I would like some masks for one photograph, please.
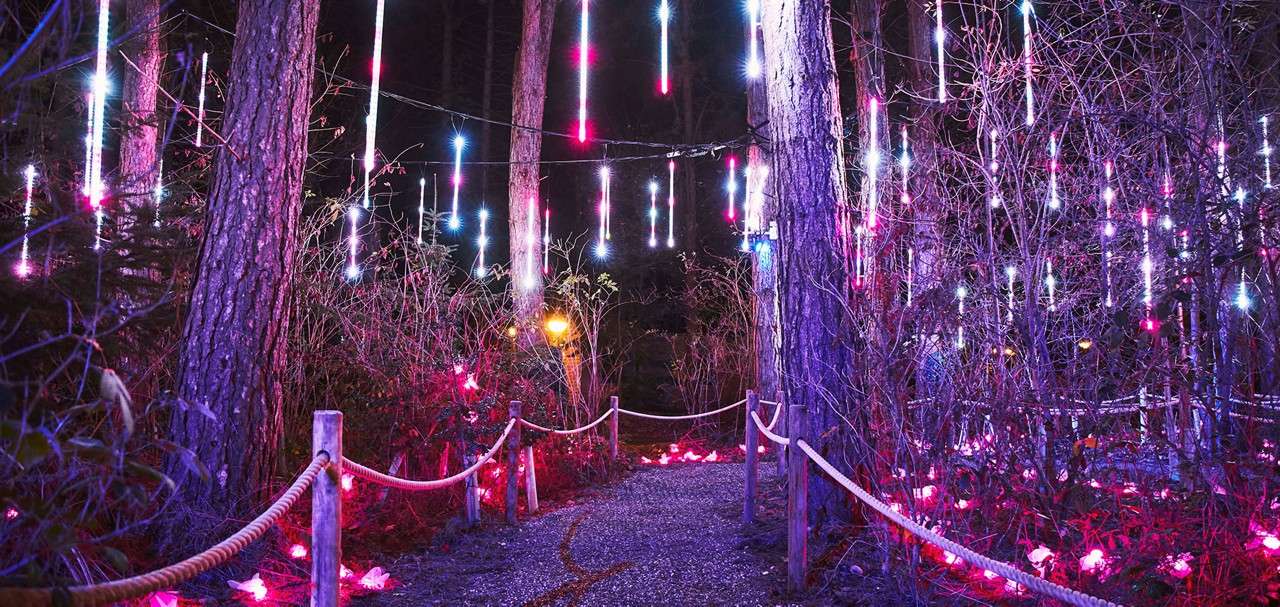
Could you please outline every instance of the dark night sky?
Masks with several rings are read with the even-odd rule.
[[[594,135],[604,138],[680,143],[678,109],[682,51],[678,45],[679,26],[672,22],[672,95],[666,99],[657,93],[658,25],[655,2],[593,2],[592,37],[595,61],[591,71],[589,108]],[[383,78],[383,90],[481,115],[488,5],[480,1],[452,2],[452,87],[442,87],[442,64],[445,17],[441,2],[387,1]],[[692,2],[695,142],[728,140],[745,133],[745,101],[740,66],[744,52],[743,18],[732,3]],[[480,161],[482,126],[478,122],[410,107],[384,98],[379,117],[378,144],[381,153],[411,161],[450,161],[452,133],[459,132],[468,137],[467,159]],[[603,267],[616,274],[637,267],[653,267],[655,254],[647,249],[647,180],[652,176],[665,181],[665,160],[659,159],[613,164],[615,253]],[[374,1],[323,3],[318,49],[329,66],[347,49],[338,72],[366,83],[372,47]],[[594,198],[598,191],[597,163],[543,165],[543,196],[551,203],[553,237],[591,230],[596,222]],[[565,0],[557,15],[549,70],[545,128],[569,133],[576,118],[578,2]],[[732,254],[736,237],[723,218],[725,161],[722,156],[678,163],[677,171],[696,170],[701,248],[718,255]],[[521,6],[519,0],[494,0],[494,95],[490,118],[510,120],[511,79],[518,42]],[[462,206],[472,228],[450,238],[462,245],[461,260],[473,257],[475,212],[483,200],[502,227],[505,221],[505,166],[467,167]],[[417,177],[439,173],[442,207],[449,203],[448,167],[405,163],[405,173],[377,193],[394,192],[393,205],[401,217],[417,205]],[[651,148],[585,145],[565,137],[545,137],[543,160],[576,160],[663,153]],[[329,106],[349,124],[340,155],[360,154],[366,93],[352,90],[352,95]],[[486,161],[507,159],[507,128],[494,125]],[[329,172],[345,183],[351,171],[351,160],[331,163]],[[495,230],[494,259],[506,260],[505,230]],[[677,210],[677,230],[682,232],[685,215]],[[678,232],[678,251],[691,248]],[[668,263],[675,255],[660,251],[657,258]],[[675,20],[691,17],[680,13],[675,1]]]

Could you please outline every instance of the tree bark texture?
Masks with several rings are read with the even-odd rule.
[[[157,94],[164,58],[164,49],[159,26],[161,4],[160,0],[128,0],[126,7],[129,28],[137,33],[123,50],[138,70],[126,64],[123,69],[122,98],[122,126],[120,142],[120,177],[117,195],[134,214],[153,203],[153,192],[160,170],[158,150],[159,116],[157,109]]]
[[[239,8],[222,132],[238,157],[221,148],[217,154],[203,240],[180,351],[178,396],[183,407],[173,413],[173,439],[192,448],[212,474],[212,482],[204,482],[178,461],[168,461],[168,470],[181,484],[181,507],[170,521],[170,541],[187,546],[206,546],[221,538],[225,523],[250,519],[267,491],[281,440],[283,395],[281,381],[285,368],[290,286],[294,276],[314,66],[318,0],[242,0]]]
[[[539,193],[539,165],[542,143],[542,129],[547,81],[547,70],[557,0],[524,0],[521,43],[517,57],[513,86],[512,121],[516,126],[512,128],[510,138],[509,209],[509,235],[513,298],[520,346],[530,347],[543,341],[540,326],[544,284],[541,268],[542,209]],[[530,199],[535,201],[537,210],[530,218],[526,208]],[[535,242],[526,240],[531,233]]]
[[[820,452],[830,456],[843,445],[826,434],[839,421],[836,411],[847,412],[852,370],[845,295],[848,287],[849,267],[840,252],[848,249],[840,225],[847,194],[842,147],[842,131],[831,29],[830,0],[774,0],[763,3],[762,24],[769,123],[772,136],[776,195],[778,200],[779,254],[778,283],[782,333],[783,387],[787,404],[807,408],[806,428],[789,428],[791,435],[804,438]],[[845,496],[819,475],[814,476],[811,491],[812,524],[819,526],[826,520],[848,518]],[[844,456],[834,456],[831,461],[847,461]]]
[[[762,400],[778,401],[781,389],[778,354],[779,340],[777,282],[777,243],[768,239],[766,232],[753,252],[752,269],[756,358],[757,389]],[[772,156],[770,147],[767,97],[764,83],[758,78],[748,86],[748,106],[747,113],[748,127],[753,135],[748,151],[747,166],[772,167]],[[762,229],[767,231],[777,218],[777,199],[772,186],[775,173],[770,171],[761,201],[760,214]]]

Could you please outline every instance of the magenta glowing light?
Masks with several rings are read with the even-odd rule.
[[[1112,220],[1112,210],[1115,197],[1115,191],[1111,185],[1114,169],[1111,161],[1104,162],[1105,184],[1102,194],[1102,198],[1105,206],[1102,236],[1103,276],[1105,296],[1105,303],[1106,307],[1112,307],[1114,303],[1111,286],[1110,269],[1110,261],[1112,254],[1108,243],[1116,234],[1115,226]]]
[[[656,181],[651,180],[648,185],[650,197],[650,205],[648,213],[650,228],[650,233],[648,242],[649,248],[656,248],[657,244],[656,233],[656,227],[658,216],[657,200],[658,186]]]
[[[1058,210],[1061,206],[1058,187],[1059,153],[1059,145],[1056,132],[1050,134],[1049,150],[1050,154],[1049,196],[1048,207],[1052,210]]]
[[[589,0],[582,0],[581,5],[579,41],[579,58],[578,62],[579,76],[578,99],[578,114],[577,137],[579,143],[585,143],[587,136],[587,104],[588,82],[589,54]]]
[[[347,239],[348,257],[348,261],[345,272],[346,276],[348,280],[356,280],[360,275],[360,270],[357,260],[359,245],[359,238],[358,233],[361,211],[359,207],[353,204],[348,206],[348,210],[349,230]]]
[[[600,181],[600,196],[598,206],[599,221],[597,242],[595,248],[595,253],[598,258],[603,258],[607,256],[608,252],[607,242],[610,238],[609,227],[609,217],[610,211],[609,207],[610,173],[608,167],[601,167],[599,171]]]
[[[526,207],[526,228],[525,241],[526,251],[525,255],[526,265],[522,286],[526,290],[533,290],[537,284],[538,268],[537,254],[539,245],[539,237],[537,228],[538,210],[538,204],[535,197],[529,196]]]
[[[760,25],[760,0],[746,0],[746,8],[748,24],[748,54],[746,66],[746,76],[753,80],[760,77],[762,70],[759,47],[758,32]]]
[[[385,5],[385,0],[377,0],[375,15],[375,23],[374,42],[371,69],[370,97],[366,119],[365,149],[363,158],[364,178],[363,207],[366,211],[371,208],[370,193],[372,171],[375,167],[375,144],[380,88],[380,78],[382,66],[382,46]]]
[[[1145,207],[1140,210],[1140,221],[1142,229],[1143,245],[1143,255],[1141,269],[1143,277],[1143,299],[1146,315],[1146,324],[1149,330],[1155,325],[1152,318],[1153,296],[1153,263],[1150,248],[1150,211]]]
[[[29,261],[29,230],[32,210],[34,182],[36,175],[35,167],[29,164],[24,171],[25,185],[25,198],[23,214],[23,228],[24,232],[21,245],[19,262],[14,270],[19,278],[27,278],[31,272],[31,267]]]
[[[1273,188],[1272,179],[1270,158],[1271,160],[1272,149],[1269,143],[1269,134],[1268,132],[1269,120],[1267,116],[1262,116],[1259,120],[1261,125],[1262,143],[1262,147],[1258,153],[1263,157],[1264,167],[1264,188],[1269,189]]]
[[[1051,312],[1056,310],[1056,294],[1057,280],[1053,272],[1053,267],[1052,260],[1046,260],[1046,274],[1045,283],[1047,291],[1049,304],[1048,308]]]
[[[418,209],[418,219],[417,240],[418,244],[423,244],[423,233],[425,213],[425,178],[420,178],[419,183],[420,189],[420,193]]]
[[[942,0],[936,0],[934,40],[935,41],[938,81],[937,102],[947,102],[947,94],[945,60],[945,47],[946,33],[943,22],[943,7]]]
[[[1033,10],[1031,0],[1023,0],[1021,4],[1021,10],[1023,21],[1023,60],[1025,84],[1025,102],[1026,106],[1025,125],[1032,126],[1035,120],[1034,113],[1034,95],[1032,82],[1033,60],[1031,18]]]
[[[737,190],[736,171],[736,157],[729,157],[728,161],[729,167],[728,182],[727,180],[726,188],[728,195],[728,202],[726,212],[726,217],[729,222],[736,222],[736,194]]]
[[[659,87],[662,95],[666,95],[670,93],[669,70],[669,55],[668,51],[669,27],[671,16],[671,12],[668,0],[661,0],[658,9],[658,18],[661,24],[660,39],[660,78]]]
[[[868,231],[873,231],[877,228],[878,220],[878,177],[881,160],[881,153],[879,147],[879,99],[872,97],[868,102],[869,119],[868,126],[868,149],[865,159],[865,163],[867,174],[867,204],[865,221]]]
[[[202,53],[201,60],[200,82],[197,103],[197,119],[195,145],[197,148],[202,147],[202,137],[204,129],[206,95],[207,77],[208,51]]]
[[[450,217],[447,224],[448,230],[457,231],[461,226],[461,220],[459,212],[460,189],[462,184],[462,153],[466,146],[466,139],[461,135],[456,135],[453,141],[454,155],[453,171],[451,180],[452,186],[452,205]]]
[[[543,248],[542,252],[543,254],[542,271],[544,275],[549,274],[550,268],[550,263],[549,259],[551,239],[549,226],[550,218],[550,209],[548,205],[544,210],[543,237],[542,242]]]
[[[668,166],[669,178],[668,205],[668,223],[667,248],[674,248],[675,244],[674,231],[674,213],[675,201],[674,184],[675,164],[674,160],[669,160]]]
[[[475,274],[477,278],[486,278],[488,271],[485,260],[485,255],[489,240],[487,233],[487,225],[489,214],[487,209],[481,208],[478,213],[479,221],[479,235],[476,242],[478,251]]]
[[[1172,184],[1170,175],[1167,172],[1164,176],[1162,184],[1162,194],[1164,206],[1164,212],[1161,221],[1161,226],[1163,230],[1170,231],[1174,228],[1174,224],[1170,214],[1172,195]]]
[[[906,126],[901,127],[901,134],[902,150],[898,160],[901,178],[901,192],[900,201],[904,206],[909,205],[911,200],[909,190],[911,158],[909,152],[909,140]]]

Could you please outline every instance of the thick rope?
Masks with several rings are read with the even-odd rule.
[[[327,452],[316,456],[285,492],[264,512],[231,536],[202,552],[177,563],[155,571],[115,581],[98,584],[74,586],[67,588],[0,588],[0,605],[51,605],[55,603],[55,596],[74,606],[88,606],[119,602],[160,590],[172,588],[227,561],[263,535],[296,501],[311,485],[320,472],[330,463]]]
[[[771,431],[776,427],[776,425],[781,417],[782,407],[781,403],[773,403],[776,405],[774,413],[770,422],[766,428],[765,426],[762,430]]]
[[[769,440],[777,444],[785,446],[790,444],[790,439],[771,432],[772,425],[777,422],[779,417],[776,411],[773,422],[769,426],[765,426],[758,415],[758,412],[752,411],[750,414],[754,424]],[[779,412],[781,408],[779,405]]]
[[[810,447],[802,438],[795,443],[807,456],[834,480],[851,492],[859,499],[901,527],[922,540],[958,556],[965,561],[993,572],[1038,593],[1078,607],[1119,607],[1118,604],[1103,600],[1026,573],[1007,563],[985,556],[927,529],[890,508],[857,485],[833,467],[829,462]]]
[[[780,404],[778,401],[773,401],[761,399],[757,402],[762,405],[771,405],[776,406]]]
[[[592,428],[601,423],[611,415],[613,411],[611,407],[596,420],[587,425],[576,429],[564,430],[558,430],[544,427],[522,418],[519,420],[522,425],[531,429],[558,435],[571,435],[587,431]]]
[[[343,462],[344,470],[349,471],[355,476],[384,486],[411,491],[421,491],[438,489],[450,486],[464,479],[477,471],[480,467],[493,458],[505,443],[508,435],[517,421],[512,417],[492,447],[471,466],[454,475],[442,479],[422,481],[404,479],[379,472],[344,457]]]
[[[719,409],[703,413],[679,416],[661,416],[641,413],[619,408],[618,411],[625,414],[648,419],[674,421],[695,419],[719,414],[737,407],[745,403],[747,399],[743,399]]]

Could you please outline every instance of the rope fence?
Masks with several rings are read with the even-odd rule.
[[[226,539],[200,553],[179,562],[151,572],[105,583],[51,588],[0,588],[0,605],[60,605],[91,606],[118,602],[141,597],[153,592],[174,587],[226,562],[262,536],[279,518],[293,506],[302,493],[308,490],[319,475],[330,463],[329,454],[321,453],[316,455],[285,492],[265,511]]]
[[[711,411],[695,414],[675,416],[665,416],[642,413],[624,409],[618,409],[619,413],[646,419],[665,421],[679,421],[703,418],[716,415],[733,409],[746,403],[748,399],[744,399],[721,408]]]
[[[503,431],[493,446],[472,465],[453,475],[441,479],[431,480],[410,480],[379,472],[344,457],[343,464],[356,477],[384,486],[409,491],[422,491],[439,489],[451,486],[468,478],[496,456],[503,446],[516,423],[517,419],[513,418],[508,421]]]

